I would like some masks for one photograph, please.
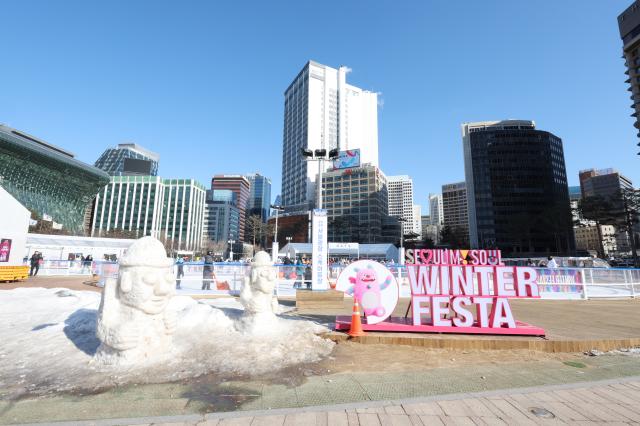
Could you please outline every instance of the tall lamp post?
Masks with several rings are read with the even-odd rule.
[[[337,148],[332,149],[327,153],[325,148],[313,150],[301,148],[301,154],[306,161],[318,161],[318,174],[316,180],[317,201],[316,208],[312,210],[312,225],[314,237],[312,239],[312,290],[325,290],[329,287],[328,283],[327,218],[326,211],[322,210],[322,174],[325,160],[333,160],[339,156],[339,152]]]
[[[404,254],[403,239],[404,233],[403,224],[409,221],[405,218],[400,217],[399,216],[398,221],[400,224],[400,243],[399,256],[398,263],[402,265],[404,264]]]
[[[306,161],[318,161],[318,171],[316,187],[317,193],[317,208],[322,210],[322,175],[324,168],[324,161],[329,160],[335,160],[339,155],[339,150],[336,148],[330,150],[327,157],[327,149],[316,149],[313,151],[309,149],[301,148],[301,153],[303,157]]]
[[[278,219],[280,211],[284,211],[283,207],[279,205],[271,204],[270,207],[275,210],[276,215],[275,218],[275,222],[274,239],[272,243],[272,260],[275,264],[277,261],[279,249],[278,235]]]
[[[278,231],[278,222],[279,212],[284,211],[284,207],[283,207],[279,205],[271,204],[270,207],[275,210],[275,223],[274,238],[274,242],[278,241],[277,235]]]
[[[237,241],[229,239],[231,240],[228,240],[230,253],[230,258],[233,263],[233,245],[233,244]]]
[[[287,244],[290,244],[292,240],[292,236],[287,236],[286,238]],[[287,251],[287,257],[290,258],[290,253],[291,252]]]

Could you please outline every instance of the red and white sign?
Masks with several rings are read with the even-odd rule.
[[[504,266],[499,250],[430,250],[406,250],[406,269],[411,289],[411,318],[392,318],[386,322],[378,324],[376,328],[364,327],[364,330],[414,332],[533,335],[545,335],[544,330],[515,320],[509,302],[509,298],[539,298],[536,269],[529,267]],[[336,322],[336,329],[344,329],[343,319],[339,318]]]

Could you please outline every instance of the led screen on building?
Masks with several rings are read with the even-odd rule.
[[[358,149],[352,150],[340,151],[338,157],[334,161],[334,169],[342,169],[358,167],[360,166],[360,150]]]

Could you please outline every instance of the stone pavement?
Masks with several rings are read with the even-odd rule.
[[[640,424],[640,376],[619,379],[566,385],[544,386],[485,392],[456,394],[422,398],[303,408],[245,412],[218,413],[201,415],[131,419],[107,420],[88,423],[94,425],[150,424],[167,426],[180,425],[234,425],[238,426],[277,425],[345,425],[379,425],[505,425],[567,424],[584,425],[600,423],[617,424]]]

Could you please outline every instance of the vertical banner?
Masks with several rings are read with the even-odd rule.
[[[327,211],[324,209],[313,209],[312,226],[312,290],[328,290],[328,264],[327,219]]]
[[[272,245],[272,261],[273,263],[277,263],[279,250],[279,243],[276,241],[274,241]]]
[[[11,250],[11,246],[12,240],[7,238],[2,238],[4,239],[0,239],[0,262],[8,262],[9,260]]]

